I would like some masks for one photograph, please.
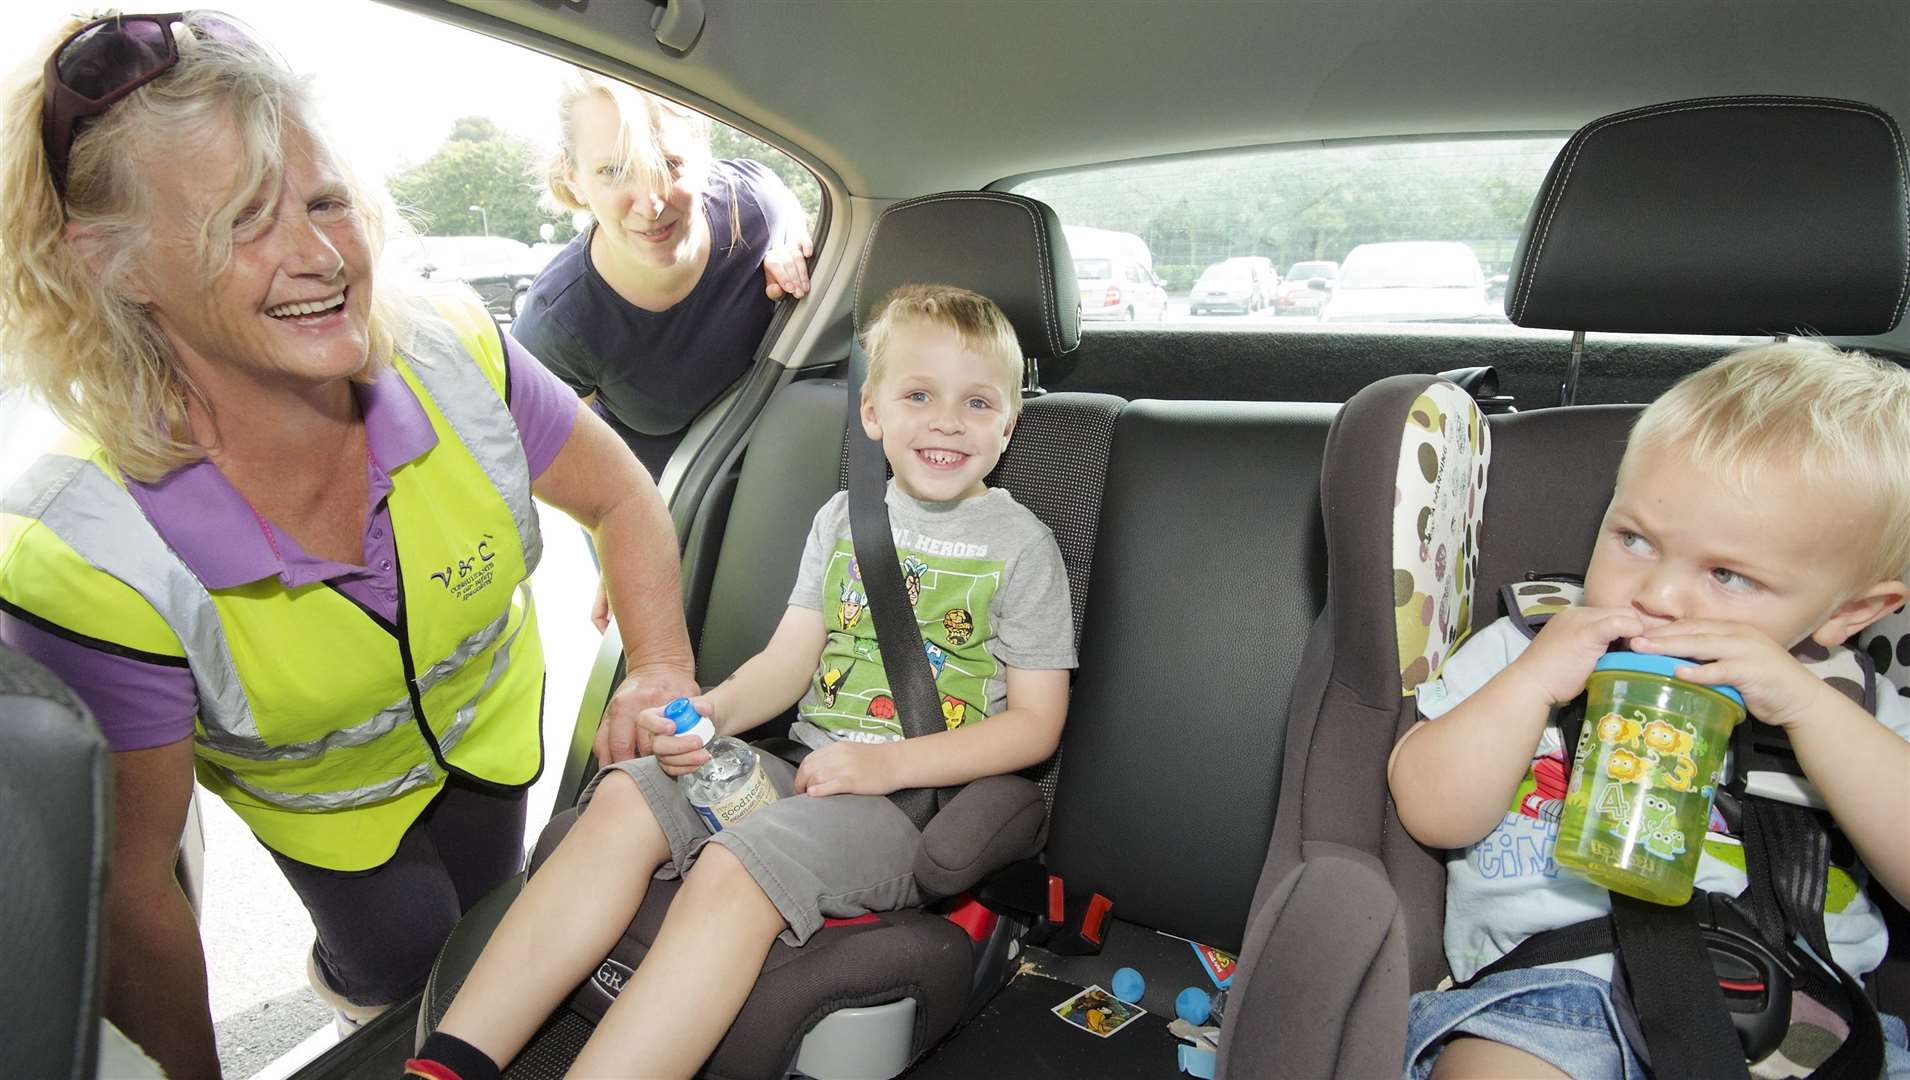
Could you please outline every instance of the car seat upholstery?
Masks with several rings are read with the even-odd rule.
[[[6,979],[0,985],[0,1016],[5,1016],[6,1073],[21,1076],[89,1078],[94,1076],[100,1036],[103,964],[103,891],[110,844],[110,767],[106,746],[86,708],[73,693],[40,665],[0,644],[0,717],[8,734],[8,751],[0,757],[0,819],[8,823],[8,872],[0,877],[0,955],[6,956]]]
[[[1407,999],[1443,975],[1444,853],[1424,849],[1403,832],[1386,791],[1385,765],[1394,741],[1416,718],[1414,692],[1468,634],[1497,618],[1497,589],[1532,572],[1583,572],[1637,406],[1574,407],[1483,417],[1461,391],[1426,375],[1382,379],[1348,401],[1330,436],[1321,481],[1329,559],[1327,605],[1313,631],[1294,700],[1279,813],[1250,917],[1218,1065],[1222,1077],[1359,1077],[1397,1073],[1403,1060]],[[1534,205],[1514,265],[1506,311],[1520,326],[1667,333],[1881,333],[1898,323],[1910,278],[1904,152],[1896,124],[1877,110],[1850,102],[1751,96],[1674,103],[1618,113],[1585,126],[1562,149]]]
[[[937,913],[901,910],[868,922],[826,927],[799,950],[777,942],[736,1025],[705,1067],[712,1076],[773,1076],[817,1051],[801,1049],[806,1034],[829,1014],[903,1001],[909,1008],[885,1014],[903,1019],[902,1066],[952,1029],[970,1002],[977,947],[963,929]],[[750,440],[723,537],[698,651],[700,679],[712,685],[761,647],[783,612],[813,511],[844,482],[846,388],[841,382],[807,381],[786,386],[768,406]],[[985,292],[1005,310],[1029,356],[1038,360],[1071,349],[1079,334],[1071,261],[1051,209],[1030,200],[988,193],[949,193],[896,204],[881,216],[866,246],[858,278],[857,321],[893,286],[909,281],[943,281]],[[1055,532],[1069,575],[1079,628],[1118,399],[1075,393],[1031,398],[991,481],[1007,488]],[[1046,831],[1044,799],[1052,797],[1056,760],[1039,770],[1030,813],[1014,813],[999,837],[965,837],[936,824],[925,838],[925,873],[943,888],[962,886],[992,865],[1035,854]],[[434,1026],[509,900],[501,895],[470,914],[453,934],[427,988],[419,1036]],[[511,1075],[560,1074],[588,1036],[588,1022],[562,1008],[512,1068]],[[637,964],[659,927],[676,882],[657,882],[605,972]],[[570,810],[553,819],[533,854],[532,872],[575,817]],[[593,980],[580,990],[579,1004],[595,1012],[609,1000]],[[936,820],[939,824],[969,800],[967,791]],[[846,1029],[867,1040],[867,1027]]]

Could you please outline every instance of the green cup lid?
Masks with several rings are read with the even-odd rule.
[[[1676,680],[1675,672],[1680,666],[1695,665],[1696,660],[1657,654],[1646,654],[1624,651],[1614,651],[1608,653],[1595,664],[1594,671],[1625,671],[1653,674]],[[1741,709],[1746,708],[1740,692],[1733,686],[1695,683],[1685,684],[1713,691],[1735,703]]]

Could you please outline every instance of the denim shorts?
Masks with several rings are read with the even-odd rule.
[[[1447,1040],[1458,1035],[1476,1036],[1524,1050],[1579,1080],[1642,1080],[1650,1075],[1621,1033],[1609,982],[1569,968],[1525,968],[1493,974],[1468,988],[1416,993],[1411,1000],[1404,1076],[1419,1080],[1429,1077],[1439,1052]],[[1881,1019],[1885,1045],[1885,1064],[1888,1080],[1910,1080],[1910,1056],[1903,1020],[1885,1014]]]
[[[1471,1035],[1524,1050],[1579,1080],[1645,1080],[1650,1076],[1622,1036],[1609,982],[1571,968],[1522,968],[1491,975],[1468,988],[1416,993],[1410,1003],[1404,1076],[1419,1080],[1430,1076],[1434,1062],[1447,1039],[1459,1035]]]

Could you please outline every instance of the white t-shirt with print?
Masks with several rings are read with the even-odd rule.
[[[1448,859],[1444,946],[1454,979],[1463,981],[1532,935],[1610,913],[1609,892],[1562,870],[1553,859],[1558,812],[1571,766],[1557,725],[1549,719],[1532,754],[1532,765],[1502,821],[1490,834]],[[1476,634],[1448,659],[1439,677],[1417,688],[1418,711],[1428,720],[1439,718],[1470,696],[1523,652],[1530,642],[1512,621],[1503,617]],[[1863,890],[1865,876],[1860,866],[1852,868],[1850,882],[1833,882],[1826,901],[1825,930],[1836,962],[1856,976],[1869,972],[1882,961],[1889,943],[1882,918]],[[1737,846],[1736,839],[1713,831],[1698,864],[1694,888],[1738,895],[1748,884],[1742,868],[1708,850],[1713,845]],[[1910,703],[1890,683],[1877,678],[1878,720],[1910,741]],[[1608,954],[1550,966],[1572,967],[1609,980],[1613,958]]]

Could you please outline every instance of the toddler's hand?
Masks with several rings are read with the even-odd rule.
[[[1567,607],[1552,616],[1525,651],[1504,672],[1526,681],[1551,707],[1569,702],[1581,692],[1596,662],[1606,653],[1613,641],[1644,632],[1643,619],[1630,608],[1601,608]]]
[[[652,750],[662,771],[674,778],[692,772],[711,759],[696,736],[690,734],[676,735],[674,723],[663,715],[661,707],[644,710],[639,717],[639,726],[648,733]],[[688,699],[698,713],[716,721],[714,708],[707,695],[698,695]]]
[[[899,788],[893,752],[899,743],[875,744],[839,742],[812,752],[803,759],[792,785],[795,793],[816,796],[843,794],[887,795]]]
[[[1674,677],[1693,683],[1734,686],[1744,698],[1748,711],[1767,724],[1786,728],[1808,720],[1824,706],[1826,694],[1841,701],[1841,696],[1806,668],[1783,647],[1758,630],[1745,625],[1720,621],[1678,620],[1631,639],[1634,651],[1691,659],[1699,663],[1678,668]]]

